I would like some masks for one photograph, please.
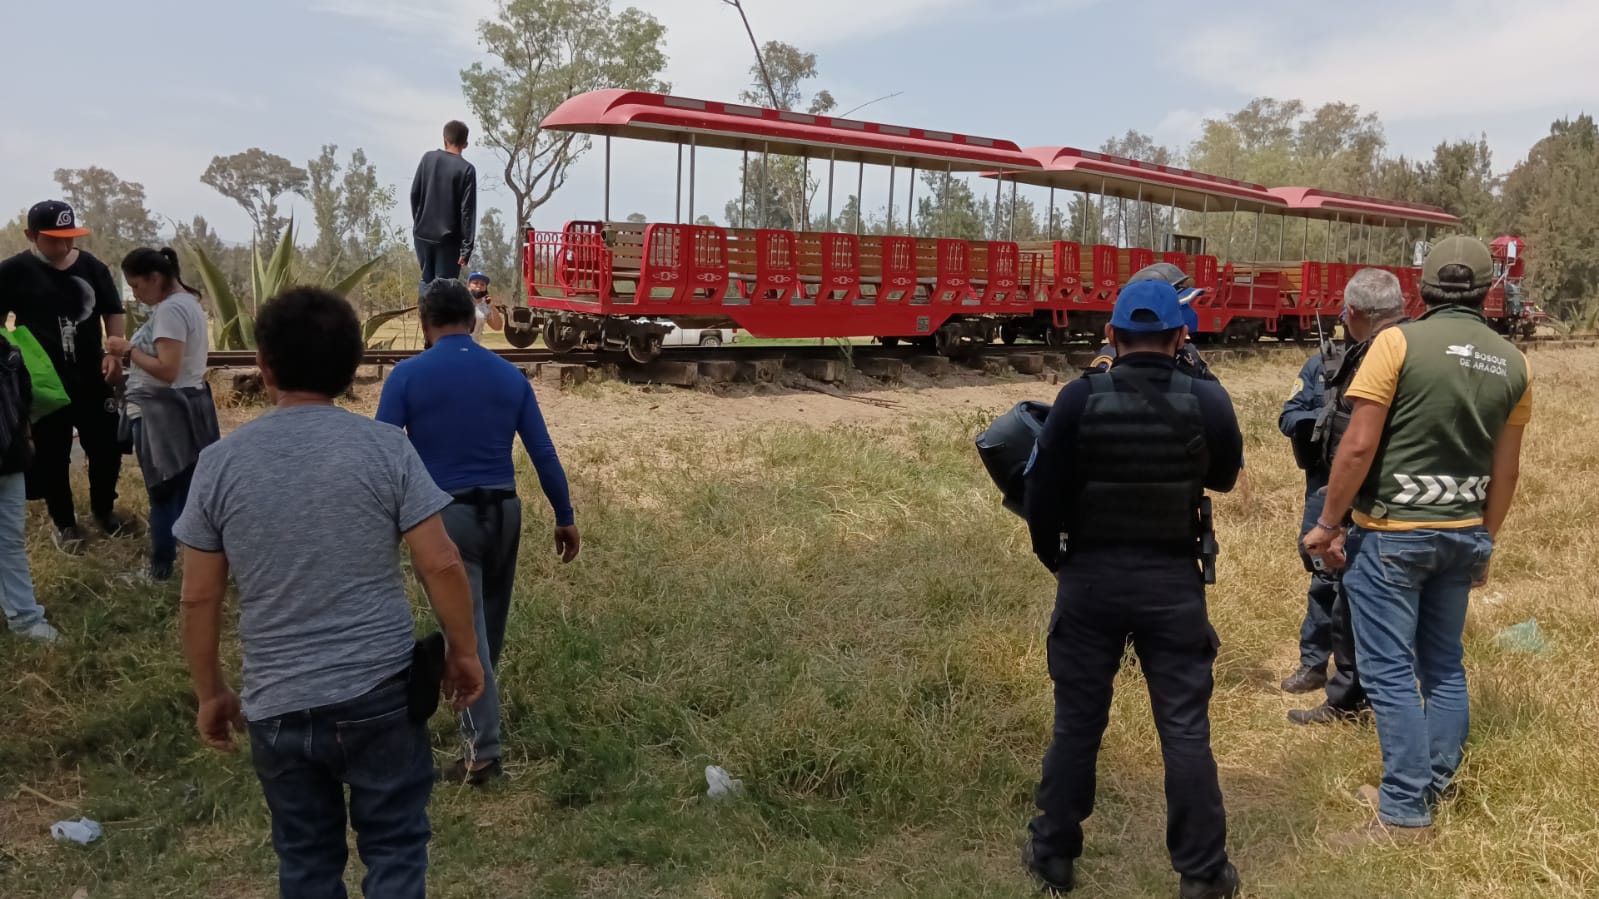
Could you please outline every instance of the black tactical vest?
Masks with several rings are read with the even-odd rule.
[[[1164,395],[1174,414],[1166,416],[1150,399],[1131,389],[1130,379],[1145,377],[1122,368],[1088,376],[1093,389],[1078,425],[1075,466],[1086,481],[1067,526],[1068,543],[1131,542],[1192,543],[1200,534],[1199,505],[1209,461],[1198,397],[1193,394],[1191,377],[1175,371]]]
[[[1384,326],[1363,343],[1348,345],[1327,361],[1324,370],[1326,389],[1325,404],[1318,417],[1313,433],[1313,439],[1319,447],[1322,461],[1329,469],[1337,449],[1347,430],[1352,416],[1352,403],[1347,397],[1347,391],[1377,335],[1394,325],[1409,321],[1408,316]]]

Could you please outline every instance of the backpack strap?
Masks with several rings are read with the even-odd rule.
[[[1093,394],[1108,394],[1116,392],[1114,377],[1106,371],[1090,374],[1089,379]]]

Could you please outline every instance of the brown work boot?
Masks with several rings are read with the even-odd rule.
[[[1433,826],[1408,827],[1389,824],[1379,819],[1362,828],[1328,837],[1325,843],[1335,852],[1352,852],[1369,846],[1392,845],[1404,846],[1424,843],[1434,836]]]

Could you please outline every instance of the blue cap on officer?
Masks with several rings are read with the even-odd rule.
[[[468,282],[475,281],[481,281],[487,284],[491,283],[489,277],[485,274],[481,272],[472,272],[468,278]]]
[[[1156,333],[1180,328],[1185,326],[1183,307],[1174,288],[1163,281],[1148,280],[1131,283],[1122,288],[1114,306],[1111,324],[1117,330],[1132,333]]]

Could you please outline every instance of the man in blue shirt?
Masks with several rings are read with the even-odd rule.
[[[516,491],[513,440],[519,434],[555,515],[555,548],[564,563],[576,559],[580,544],[566,479],[531,386],[519,369],[472,340],[476,321],[475,304],[466,286],[456,279],[440,279],[429,284],[421,297],[419,310],[427,351],[396,366],[383,388],[376,419],[405,429],[433,480],[455,500],[443,513],[445,528],[466,562],[475,604],[480,656],[486,659],[483,695],[462,716],[462,732],[472,743],[472,755],[440,774],[445,779],[481,785],[501,775],[500,710],[495,675],[509,612],[521,532],[521,506]]]
[[[1310,531],[1321,512],[1329,470],[1313,439],[1314,429],[1326,403],[1322,351],[1308,357],[1279,416],[1279,429],[1292,443],[1296,463],[1305,473],[1305,498],[1300,535],[1301,539]],[[1332,571],[1317,571],[1301,548],[1301,559],[1310,577],[1306,613],[1300,631],[1300,665],[1280,685],[1284,692],[1298,694],[1321,690],[1328,682],[1326,669],[1332,654],[1332,626],[1331,612],[1337,590],[1337,583]]]

